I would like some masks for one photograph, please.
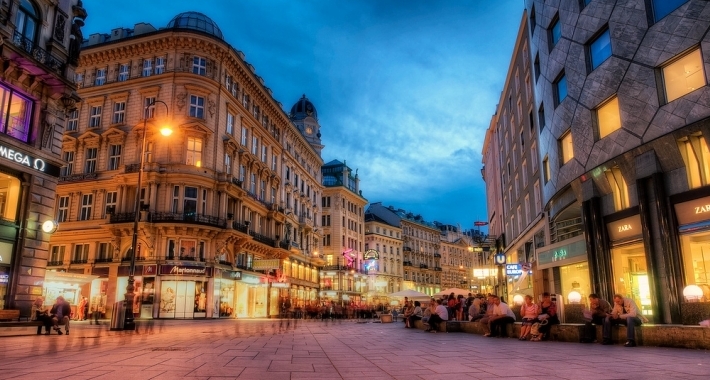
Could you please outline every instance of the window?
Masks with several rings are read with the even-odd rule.
[[[107,192],[105,198],[105,210],[106,214],[112,214],[116,212],[117,198],[117,192],[113,191],[114,192]]]
[[[564,71],[563,71],[555,82],[555,105],[558,106],[564,99],[567,95],[567,84],[566,77]]]
[[[97,86],[105,84],[106,80],[106,77],[107,69],[103,68],[105,69],[97,69],[96,71],[95,84]]]
[[[148,58],[143,60],[143,66],[142,75],[143,77],[147,77],[151,75],[152,73],[152,66],[153,62],[152,59]]]
[[[273,171],[277,171],[277,168],[278,156],[272,153],[272,169]]]
[[[540,212],[542,207],[541,201],[541,197],[539,181],[536,181],[534,185],[534,192],[535,212],[536,214]]]
[[[256,156],[257,156],[258,152],[258,139],[256,136],[252,136],[252,142],[251,153]]]
[[[260,194],[259,200],[264,201],[266,200],[266,182],[263,180],[261,180],[260,182],[260,186],[259,190]]]
[[[74,111],[69,112],[67,124],[67,131],[77,131],[78,127],[79,112],[78,109],[72,110]]]
[[[546,125],[545,120],[545,115],[544,106],[542,103],[538,111],[538,123],[540,127],[540,131],[542,131]]]
[[[244,126],[242,126],[241,129],[241,145],[245,146],[245,147],[247,146],[248,136],[248,129]]]
[[[705,139],[702,134],[699,132],[683,138],[678,141],[679,149],[685,165],[689,188],[693,189],[710,184],[710,153]]]
[[[261,151],[262,149],[261,158],[262,162],[266,163],[268,162],[267,157],[268,159],[268,147],[263,145]]]
[[[670,102],[697,89],[706,85],[706,80],[703,68],[703,58],[699,48],[686,54],[662,68],[662,74],[665,93],[666,101]]]
[[[51,250],[50,259],[48,265],[62,265],[64,258],[65,248],[64,244],[60,246],[53,246]]]
[[[204,118],[204,98],[199,96],[194,95],[190,95],[189,117]]]
[[[144,110],[146,110],[146,115],[143,115],[148,118],[154,118],[156,97],[146,97],[144,100]]]
[[[537,82],[541,73],[541,68],[540,63],[539,52],[535,57],[533,71],[534,69],[535,81]]]
[[[32,117],[32,103],[29,99],[10,89],[0,85],[0,115],[3,119],[0,119],[0,132],[8,135],[21,141],[25,142],[29,141],[30,124]]]
[[[572,135],[569,129],[560,139],[559,141],[561,152],[562,165],[571,160],[574,156],[573,145]]]
[[[183,213],[185,217],[190,217],[194,218],[197,213],[197,199],[198,189],[195,187],[185,186],[184,190],[183,203]]]
[[[241,181],[243,183],[245,179],[246,169],[244,165],[240,165],[239,172],[239,181]]]
[[[531,163],[532,173],[534,173],[537,171],[538,161],[538,155],[537,151],[536,142],[535,141],[531,144],[530,153]]]
[[[518,120],[522,120],[522,102],[520,98],[518,98],[517,103],[517,112]]]
[[[225,154],[224,160],[225,172],[225,173],[230,174],[231,174],[231,157],[228,155],[230,154]]]
[[[65,164],[61,169],[60,177],[61,176],[63,177],[71,175],[73,172],[74,156],[74,152],[72,151],[64,151],[63,153],[63,157],[62,157],[65,162]]]
[[[121,102],[115,102],[114,105],[112,121],[113,124],[119,124],[124,123],[125,115],[125,111],[126,105],[125,101]]]
[[[65,222],[68,220],[69,214],[69,196],[60,196],[58,200],[57,215],[57,222]]]
[[[178,209],[180,193],[180,186],[175,185],[173,189],[172,204],[171,211],[174,213],[178,213]]]
[[[607,27],[603,32],[593,39],[588,48],[591,66],[592,71],[598,67],[598,66],[611,56],[612,48],[610,38],[610,33]]]
[[[157,57],[156,59],[154,72],[155,72],[156,75],[161,74],[165,71],[165,58],[163,57]]]
[[[519,197],[519,178],[518,174],[516,174],[514,180],[515,194],[515,198],[518,199]]]
[[[38,25],[41,25],[39,14],[33,4],[27,0],[21,0],[17,14],[15,23],[16,29],[22,36],[33,43],[35,43],[35,37]],[[22,45],[24,45],[23,41]]]
[[[82,194],[82,200],[79,220],[82,221],[91,220],[92,216],[93,194]]]
[[[113,144],[108,147],[109,149],[108,166],[107,170],[118,170],[121,163],[122,146]]]
[[[121,64],[119,68],[118,79],[119,82],[125,81],[129,79],[129,70],[130,68],[129,64]]]
[[[256,175],[255,173],[251,173],[251,175],[250,180],[251,178],[249,190],[254,196],[256,193]]]
[[[85,169],[84,173],[93,173],[96,171],[97,153],[98,148],[89,148],[86,150],[85,165]]]
[[[102,106],[98,105],[100,106],[91,106],[90,110],[89,127],[90,128],[96,128],[100,127],[101,123],[101,118]]]
[[[522,176],[522,183],[523,187],[526,187],[527,183],[527,161],[523,159],[521,172]]]
[[[561,23],[558,15],[556,15],[553,20],[549,28],[549,37],[550,51],[558,43],[562,36],[561,33]]]
[[[544,183],[547,183],[550,179],[550,171],[549,160],[547,156],[543,159],[543,177]]]
[[[530,207],[529,196],[527,193],[524,200],[525,214],[525,223],[527,224],[531,222]]]
[[[619,168],[615,166],[610,169],[605,170],[604,173],[611,188],[614,201],[615,211],[619,211],[629,207],[629,198],[628,189],[622,174]]]
[[[227,113],[227,117],[226,132],[227,134],[232,135],[233,133],[234,119],[234,115],[231,113]]]
[[[84,78],[84,74],[82,73],[75,73],[74,81],[80,89],[81,87],[82,89]]]
[[[536,26],[536,14],[534,4],[531,9],[530,16],[529,15],[530,21],[530,34],[533,35],[534,35],[535,30]]]
[[[206,59],[202,57],[197,56],[193,56],[192,74],[205,75],[206,73]]]
[[[97,254],[97,262],[109,262],[112,260],[113,256],[113,250],[114,248],[112,244],[103,242],[99,244]]]
[[[187,142],[187,150],[186,165],[193,165],[197,167],[201,167],[202,140],[202,139],[194,137],[188,137]]]
[[[621,128],[620,112],[619,108],[618,99],[615,95],[614,97],[600,106],[596,111],[599,130],[599,138],[601,139],[607,136],[613,132]]]
[[[659,21],[679,7],[688,0],[651,0],[651,7],[654,23]]]
[[[88,258],[89,244],[76,244],[74,247],[74,251],[71,260],[72,263],[78,263],[76,264],[84,263],[88,263]]]
[[[242,104],[247,111],[249,109],[250,99],[249,95],[247,94],[243,94]]]

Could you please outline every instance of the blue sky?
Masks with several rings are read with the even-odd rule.
[[[218,23],[227,42],[243,53],[287,111],[304,92],[317,108],[325,147],[322,154],[325,163],[336,158],[359,172],[363,196],[371,202],[381,202],[422,215],[425,219],[470,228],[475,220],[486,220],[484,183],[481,177],[481,150],[485,132],[500,96],[524,5],[522,0],[390,0],[261,0],[255,1],[207,0],[201,1],[163,0],[145,1],[127,0],[107,6],[105,1],[85,1],[89,15],[83,31],[85,38],[94,33],[109,33],[111,29],[146,22],[162,28],[179,12],[200,11]]]

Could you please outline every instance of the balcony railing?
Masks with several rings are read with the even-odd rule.
[[[231,180],[232,184],[234,184],[236,186],[241,188],[242,184],[242,181],[238,179],[233,177]]]
[[[84,173],[82,174],[74,174],[66,176],[63,176],[59,178],[59,182],[70,182],[79,181],[92,180],[97,178],[97,173]]]
[[[442,271],[442,268],[440,267],[434,267],[434,270],[437,271]]]
[[[232,263],[228,261],[223,260],[219,260],[219,264],[228,266],[232,266]]]
[[[411,261],[403,261],[403,266],[413,266],[413,265]]]
[[[99,258],[95,259],[95,263],[108,263],[113,261],[113,259],[109,257],[102,257],[104,258]]]
[[[218,217],[200,214],[186,213],[150,213],[148,219],[149,221],[154,223],[167,222],[179,222],[192,223],[212,226],[226,228],[226,220]]]
[[[41,63],[57,73],[62,74],[64,69],[65,63],[38,46],[31,40],[25,37],[22,33],[15,29],[13,36],[12,44],[23,50],[37,61]]]
[[[126,262],[131,260],[131,257],[129,256],[124,256],[121,260],[122,262]],[[139,256],[140,257],[136,257],[136,261],[145,261],[146,259],[145,257]]]
[[[234,229],[243,233],[248,233],[248,227],[246,224],[235,221],[233,223],[233,229]]]
[[[129,165],[125,165],[124,173],[128,174],[129,173],[133,173],[138,172],[140,168],[140,164],[127,164]]]
[[[110,223],[118,223],[133,222],[135,217],[135,213],[115,213],[110,215]]]
[[[440,253],[435,253],[432,255],[436,258],[440,258],[442,257]]]
[[[62,266],[63,264],[63,260],[60,260],[56,261],[48,261],[47,266]]]
[[[250,230],[249,233],[253,238],[255,240],[259,242],[270,246],[273,247],[275,246],[275,240],[273,239]]]
[[[290,245],[288,241],[287,241],[281,240],[283,241],[279,241],[279,247],[286,250],[290,249]]]
[[[423,269],[428,269],[428,265],[426,264],[420,264],[420,265],[419,267]]]
[[[72,259],[71,262],[71,264],[84,264],[88,263],[88,260],[86,259]]]

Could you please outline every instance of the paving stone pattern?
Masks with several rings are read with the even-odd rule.
[[[70,336],[22,335],[33,331],[18,329],[2,329],[0,339],[0,379],[197,379],[408,379],[595,379],[710,379],[710,352],[706,351],[652,347],[625,348],[621,346],[551,342],[523,342],[509,338],[486,338],[478,335],[450,333],[429,333],[413,329],[404,329],[402,323],[374,323],[303,321],[287,325],[277,320],[209,320],[205,321],[168,321],[142,322],[137,332],[110,332],[104,327],[74,322]]]

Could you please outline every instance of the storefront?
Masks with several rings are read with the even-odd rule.
[[[235,298],[239,301],[236,306],[235,310],[237,318],[263,318],[268,316],[267,311],[269,288],[265,278],[247,274],[242,274],[242,280],[236,282]]]
[[[639,214],[606,223],[609,239],[613,272],[614,293],[623,295],[634,300],[641,310],[642,314],[650,318],[653,314],[653,304],[651,294],[651,286],[649,280],[649,270],[647,261],[646,250],[643,239],[643,231]]]
[[[98,278],[98,276],[79,273],[60,272],[52,271],[47,271],[45,277],[43,295],[45,306],[49,306],[53,305],[57,297],[61,296],[71,305],[72,315],[75,318],[77,314],[77,306],[83,296],[89,299],[90,295],[88,291],[88,288],[92,282]]]
[[[4,309],[9,290],[13,253],[16,249],[16,244],[18,233],[18,228],[10,223],[2,223],[0,226],[0,309]],[[0,172],[0,220],[11,221],[17,220],[18,204],[21,197],[21,191],[20,180],[13,176]]]
[[[134,315],[142,319],[149,319],[154,317],[154,311],[157,265],[152,264],[150,265],[136,265],[134,273],[134,288],[133,311]],[[120,266],[118,269],[118,276],[116,290],[115,300],[124,300],[128,284],[129,266]]]
[[[552,275],[547,277],[554,283],[549,288],[554,293],[558,293],[562,296],[563,304],[578,303],[586,303],[587,298],[591,291],[590,279],[585,240],[583,235],[566,240],[547,249],[537,252],[537,270],[552,270]]]
[[[214,268],[213,305],[212,318],[236,318],[236,313],[235,312],[237,303],[236,292],[237,283],[242,279],[242,271],[225,270]]]
[[[160,288],[158,314],[158,318],[179,319],[186,319],[205,318],[207,314],[209,279],[212,275],[212,267],[169,264],[163,264],[158,267],[158,271]],[[140,295],[138,281],[136,277],[136,293]]]
[[[702,291],[702,297],[700,301],[710,302],[710,197],[704,197],[693,200],[675,204],[674,207],[678,224],[678,229],[684,277],[684,286],[697,285]]]

